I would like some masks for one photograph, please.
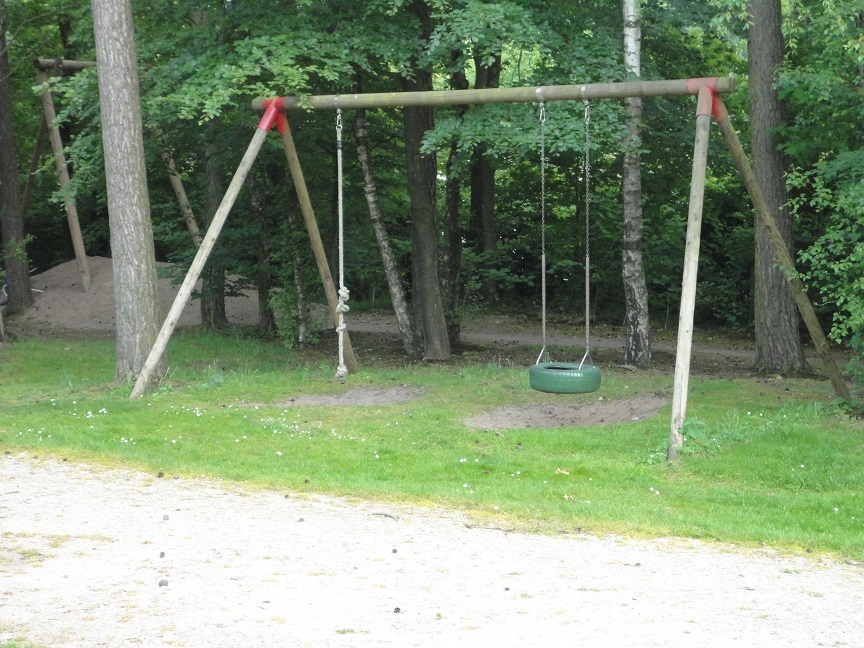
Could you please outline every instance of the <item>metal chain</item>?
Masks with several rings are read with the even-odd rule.
[[[344,216],[343,193],[343,177],[342,108],[337,109],[336,132],[337,166],[337,204],[338,226],[338,257],[339,288],[338,292],[339,300],[336,310],[338,315],[337,331],[338,339],[338,365],[336,377],[340,382],[344,382],[348,372],[345,362],[345,333],[347,326],[343,315],[350,310],[346,302],[349,298],[349,292],[344,283],[345,276],[344,267]]]
[[[541,312],[542,348],[535,363],[538,365],[546,352],[547,340],[547,322],[546,313],[547,309],[546,288],[546,166],[545,132],[546,114],[545,102],[540,102],[539,106],[540,112],[540,155],[541,177],[541,305]]]
[[[590,350],[590,218],[591,198],[590,185],[591,177],[590,154],[590,102],[586,100],[584,104],[585,148],[583,172],[585,187],[585,312],[585,353],[580,364],[580,369],[588,357]]]

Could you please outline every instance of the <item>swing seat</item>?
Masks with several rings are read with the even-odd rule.
[[[548,362],[532,365],[529,371],[529,384],[532,389],[548,393],[571,394],[595,392],[600,389],[601,379],[600,368],[594,365],[586,364],[572,363],[560,362]]]

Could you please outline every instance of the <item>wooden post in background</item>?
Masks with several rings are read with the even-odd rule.
[[[74,200],[67,187],[70,181],[68,168],[63,150],[63,146],[59,130],[55,123],[56,117],[52,94],[49,89],[45,89],[42,94],[42,100],[44,117],[49,129],[49,135],[63,197],[69,228],[79,272],[81,276],[83,291],[89,291],[91,283],[91,277],[76,207]],[[40,85],[44,85],[48,81],[48,76],[44,69],[37,70],[37,79]]]

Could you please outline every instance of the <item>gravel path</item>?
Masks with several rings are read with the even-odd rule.
[[[601,646],[680,647],[864,646],[864,569],[858,566],[675,540],[649,541],[565,535],[550,537],[483,528],[456,512],[318,497],[306,499],[199,480],[165,479],[133,471],[108,470],[11,454],[0,457],[0,644],[18,637],[51,648],[109,646],[263,647],[288,646]]]

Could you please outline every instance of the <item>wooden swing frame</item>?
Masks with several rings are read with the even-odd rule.
[[[692,347],[693,325],[710,122],[716,120],[760,221],[766,226],[776,260],[784,270],[797,305],[837,395],[848,400],[850,395],[794,264],[721,99],[721,95],[734,90],[734,80],[725,76],[693,79],[486,89],[284,97],[253,100],[252,107],[264,114],[218,210],[213,219],[131,393],[132,397],[143,395],[173,330],[268,132],[275,124],[280,135],[331,310],[335,316],[338,298],[323,249],[286,115],[288,110],[372,108],[507,103],[530,103],[544,101],[608,99],[614,98],[693,95],[697,97],[695,136],[682,283],[670,432],[667,459],[673,462],[683,441],[681,429],[685,421]],[[356,357],[350,351],[349,373],[356,370]]]

